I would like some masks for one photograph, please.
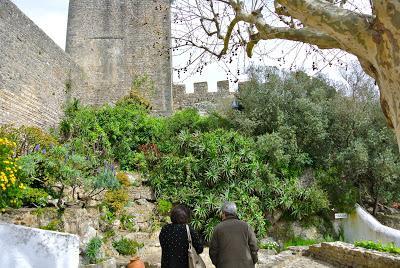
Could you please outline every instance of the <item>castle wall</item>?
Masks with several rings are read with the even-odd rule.
[[[134,80],[138,77],[148,75],[154,82],[154,92],[141,92],[152,101],[153,108],[157,112],[171,112],[172,106],[170,43],[170,0],[162,0],[70,0],[66,52],[84,69],[88,76],[89,82],[93,86],[93,90],[88,92],[83,96],[86,103],[91,104],[101,104],[115,101],[128,93]]]
[[[178,110],[186,108],[193,107],[197,108],[201,112],[206,112],[213,109],[217,108],[217,104],[226,101],[232,101],[234,97],[234,92],[229,92],[229,82],[226,80],[222,81],[217,81],[217,91],[210,91],[209,87],[207,82],[194,83],[194,93],[187,93],[185,85],[173,85],[173,106],[174,110]]]
[[[78,96],[83,83],[83,75],[80,68],[37,26],[26,16],[9,0],[0,0],[0,124],[33,125],[45,128],[54,127],[59,121],[63,111],[64,104],[68,96]]]

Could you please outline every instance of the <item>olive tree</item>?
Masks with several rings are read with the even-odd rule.
[[[237,51],[242,48],[246,51],[248,57],[252,57],[254,49],[261,40],[281,39],[301,42],[310,44],[320,49],[338,49],[356,56],[367,74],[376,80],[380,90],[380,102],[389,126],[395,130],[397,141],[400,147],[400,1],[396,0],[174,0],[174,21],[180,24],[177,31],[175,49],[190,46],[200,48],[203,53],[190,58],[189,64],[207,54],[212,55],[220,59],[237,55]]]

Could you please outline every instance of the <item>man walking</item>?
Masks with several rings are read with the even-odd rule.
[[[214,265],[218,268],[254,268],[258,260],[257,251],[258,253],[257,240],[253,230],[246,222],[242,221],[237,218],[237,208],[234,202],[225,202],[222,208],[222,222],[215,227],[211,241],[210,248],[210,257]]]

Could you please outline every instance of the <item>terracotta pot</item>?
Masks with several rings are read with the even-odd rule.
[[[133,257],[130,261],[130,262],[127,266],[127,268],[145,268],[144,262],[139,259],[141,258],[137,257]]]

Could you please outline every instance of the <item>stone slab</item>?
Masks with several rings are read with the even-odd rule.
[[[79,240],[78,236],[74,235],[42,230],[4,223],[0,223],[0,267],[36,268],[76,268],[79,264]]]

